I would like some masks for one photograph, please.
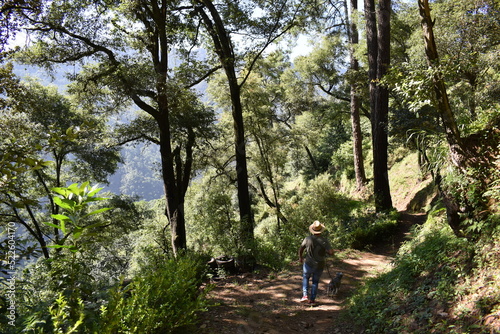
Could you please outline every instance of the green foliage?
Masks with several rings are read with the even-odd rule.
[[[461,219],[461,226],[465,235],[471,238],[476,239],[482,235],[491,235],[494,230],[498,227],[498,220],[495,216],[496,212],[495,186],[498,182],[498,170],[493,166],[489,169],[482,166],[467,169],[466,173],[460,173],[453,171],[447,173],[443,179],[443,188],[448,191],[460,207],[459,212]]]
[[[2,172],[0,195],[0,213],[2,225],[12,222],[27,229],[31,241],[37,243],[37,247],[26,248],[33,249],[31,256],[41,251],[47,259],[52,254],[46,246],[47,235],[57,234],[52,239],[60,241],[61,229],[55,229],[55,225],[65,228],[64,223],[61,226],[51,214],[57,215],[60,207],[53,202],[50,189],[66,185],[69,179],[76,179],[105,181],[108,174],[115,171],[119,158],[117,148],[109,146],[109,139],[104,119],[90,112],[82,110],[68,97],[61,95],[54,86],[46,87],[35,81],[31,80],[19,85],[19,92],[7,92],[8,102],[0,120],[0,168]],[[52,218],[52,226],[42,224]]]
[[[53,202],[62,209],[61,213],[53,215],[53,218],[59,221],[59,225],[51,223],[44,223],[49,226],[59,230],[63,233],[63,237],[54,244],[46,247],[56,248],[56,252],[52,258],[40,260],[34,271],[26,270],[24,275],[27,280],[24,287],[16,297],[25,299],[25,304],[19,312],[32,308],[31,317],[25,319],[26,325],[32,332],[51,333],[73,333],[83,324],[86,312],[83,302],[92,299],[94,280],[91,273],[92,269],[87,263],[88,259],[77,255],[85,243],[90,243],[96,234],[89,231],[105,224],[101,221],[93,224],[86,223],[90,218],[109,210],[109,208],[92,209],[90,205],[106,199],[96,196],[101,189],[86,182],[80,185],[74,184],[67,187],[57,187],[52,190],[60,196],[53,197]],[[32,286],[27,282],[34,283],[38,278],[40,279],[36,287]],[[40,273],[44,277],[37,277]]]
[[[469,274],[473,245],[465,240],[457,238],[443,220],[443,210],[437,210],[432,213],[425,225],[415,227],[412,233],[413,238],[402,246],[395,259],[393,269],[367,281],[365,285],[361,287],[349,301],[349,312],[361,326],[365,328],[367,333],[399,333],[410,330],[429,332],[446,324],[441,314],[448,312],[447,306],[457,297],[457,286],[460,280]]]
[[[57,247],[58,251],[52,259],[41,260],[26,268],[16,290],[16,299],[18,303],[16,328],[0,325],[0,330],[7,332],[21,328],[29,333],[169,333],[178,328],[188,328],[195,323],[197,313],[206,309],[208,305],[205,296],[210,291],[209,287],[201,288],[205,272],[205,262],[202,257],[194,254],[183,254],[176,259],[168,258],[150,237],[139,240],[144,244],[135,244],[135,250],[143,256],[136,265],[132,278],[121,283],[103,276],[102,262],[119,261],[123,249],[114,249],[110,239],[116,240],[131,232],[129,227],[122,226],[124,231],[113,225],[104,227],[103,220],[96,222],[94,218],[111,213],[106,209],[96,209],[91,206],[107,200],[97,195],[101,189],[87,183],[54,189],[59,195],[57,202],[63,210],[57,217],[59,224],[52,227],[64,230],[65,236],[60,245],[69,247]],[[120,211],[125,205],[115,200],[118,206],[116,221],[122,220]],[[100,235],[110,228],[115,232],[108,239]],[[130,252],[124,261],[131,262]],[[108,260],[108,252],[116,253]],[[92,233],[98,228],[101,233]],[[138,231],[131,234],[138,236]]]
[[[0,110],[2,113],[2,119],[0,123],[0,188],[3,194],[15,190],[19,180],[29,175],[32,171],[41,169],[51,164],[36,154],[43,148],[38,138],[26,135],[38,128],[36,124],[26,119],[26,115],[21,113],[12,113],[11,111],[19,103],[19,97],[24,94],[23,90],[24,88],[19,79],[14,75],[12,63],[10,63],[0,66]]]
[[[51,260],[39,260],[24,271],[17,293],[20,300],[18,325],[27,332],[146,333],[181,331],[194,322],[196,311],[206,309],[205,292],[200,291],[203,261],[186,256],[171,260],[164,202],[121,203],[120,211],[90,208],[94,201],[102,202],[88,183],[63,187],[69,178],[104,182],[120,160],[114,143],[107,134],[108,119],[101,117],[128,108],[132,100],[144,112],[118,131],[121,141],[137,138],[159,143],[159,125],[170,124],[161,131],[171,141],[160,149],[164,160],[172,159],[169,173],[182,194],[195,170],[197,179],[188,193],[186,212],[188,245],[197,251],[238,256],[243,250],[235,184],[232,111],[227,86],[220,78],[211,78],[212,102],[220,109],[217,134],[213,129],[214,113],[199,102],[198,96],[187,89],[212,67],[213,55],[195,58],[191,51],[204,43],[193,42],[200,36],[194,15],[207,8],[199,7],[194,11],[175,2],[163,2],[166,7],[145,7],[144,2],[47,1],[32,27],[33,50],[24,53],[25,59],[51,67],[47,61],[82,60],[82,72],[71,75],[70,98],[32,81],[21,86],[9,66],[0,68],[0,174],[2,223],[14,218],[42,241],[51,238]],[[371,205],[347,196],[354,176],[348,114],[348,83],[359,82],[363,117],[367,115],[366,72],[346,72],[347,47],[343,34],[333,34],[317,43],[310,54],[290,62],[289,54],[279,50],[254,63],[252,57],[260,52],[256,45],[277,35],[272,17],[282,20],[293,6],[261,1],[215,2],[231,33],[267,32],[241,46],[233,39],[238,78],[244,112],[250,182],[256,222],[256,244],[251,248],[259,263],[278,269],[293,259],[311,221],[318,219],[327,225],[328,237],[335,248],[369,248],[377,242],[389,241],[398,220],[394,214],[373,215]],[[473,299],[474,311],[460,313],[465,317],[475,312],[484,315],[498,310],[498,270],[489,279],[486,270],[497,264],[498,244],[487,245],[499,226],[500,176],[497,151],[485,152],[491,164],[471,167],[465,174],[450,172],[446,138],[432,103],[434,74],[443,76],[462,135],[478,134],[478,143],[490,138],[498,149],[498,137],[484,135],[499,126],[498,2],[490,0],[472,1],[433,1],[433,10],[440,63],[431,68],[426,64],[416,3],[394,3],[391,73],[381,81],[391,89],[390,143],[394,149],[388,167],[401,166],[390,171],[391,189],[401,197],[410,193],[409,179],[420,171],[401,162],[415,157],[400,146],[419,150],[421,174],[444,175],[442,187],[457,204],[465,233],[482,243],[481,257],[475,258],[480,278],[475,283],[491,293]],[[428,224],[413,231],[414,240],[405,244],[396,258],[394,269],[368,282],[351,301],[351,311],[372,332],[453,331],[441,313],[462,294],[474,294],[456,283],[475,279],[469,275],[471,244],[454,236],[444,223],[444,210],[433,211]],[[179,48],[166,76],[150,46],[163,50]],[[159,36],[149,30],[166,14],[165,35]],[[367,43],[360,43],[355,51],[363,67]],[[130,283],[110,288],[121,275],[128,275]],[[47,191],[55,186],[60,197],[50,197]],[[138,181],[131,171],[126,182]],[[363,131],[369,135],[369,122],[365,122]],[[353,19],[362,27],[361,14]],[[365,135],[366,150],[371,139]]]
[[[110,300],[106,305],[102,306],[98,328],[98,333],[172,333],[173,329],[188,328],[196,323],[196,316],[198,312],[206,310],[208,305],[205,295],[211,290],[208,288],[200,289],[203,269],[205,264],[201,259],[191,255],[182,256],[177,259],[170,259],[158,254],[151,253],[149,258],[145,259],[145,265],[142,269],[141,274],[135,277],[130,284],[124,287],[119,286],[110,291]]]
[[[288,221],[280,233],[283,250],[287,256],[295,256],[296,250],[302,239],[308,232],[307,228],[314,220],[318,220],[326,225],[328,232],[328,237],[334,248],[340,248],[348,246],[348,232],[352,231],[353,227],[356,223],[356,213],[363,209],[363,203],[350,199],[342,194],[335,186],[332,179],[325,173],[310,181],[300,180],[289,185],[286,195],[287,201],[282,204],[284,215],[288,217]]]
[[[398,225],[397,217],[398,218],[396,211],[394,211],[388,214],[378,214],[372,217],[370,216],[363,218],[358,218],[356,223],[357,227],[349,234],[350,243],[350,247],[357,249],[368,249],[375,245],[385,243],[390,243]]]
[[[183,254],[176,259],[168,258],[158,249],[151,248],[143,260],[139,275],[129,280],[123,280],[112,287],[107,286],[100,292],[94,284],[90,284],[93,278],[83,271],[88,268],[83,261],[79,265],[84,267],[79,271],[78,286],[72,286],[74,290],[59,293],[55,291],[67,288],[70,263],[59,261],[42,265],[46,275],[54,275],[53,285],[49,286],[39,285],[31,303],[36,302],[36,304],[18,309],[20,318],[15,327],[0,324],[0,331],[7,333],[18,333],[20,328],[25,332],[41,334],[98,333],[171,333],[176,329],[181,329],[180,332],[193,330],[199,312],[205,311],[209,305],[205,295],[211,290],[211,286],[202,286],[202,280],[205,276],[205,263],[204,258],[195,254]]]
[[[49,313],[51,317],[54,329],[52,333],[57,334],[69,334],[73,333],[78,332],[78,328],[82,325],[85,317],[84,311],[84,305],[81,299],[78,300],[78,306],[76,310],[70,308],[67,302],[61,294],[57,300],[56,298],[55,304],[49,308]],[[79,313],[79,317],[77,321],[73,323],[70,318],[70,314],[74,313],[75,311]]]
[[[490,83],[497,82],[498,70],[498,63],[492,59],[498,58],[498,49],[496,45],[499,38],[498,4],[492,0],[474,2],[461,0],[459,1],[440,1],[432,4],[432,14],[436,21],[434,28],[437,49],[441,59],[432,69],[425,62],[421,30],[416,8],[411,8],[417,3],[401,5],[397,18],[404,20],[409,29],[406,38],[399,40],[398,45],[403,41],[401,61],[392,63],[392,71],[383,81],[389,85],[405,107],[412,113],[421,114],[433,100],[432,76],[438,71],[446,82],[453,112],[464,133],[473,133],[471,125],[484,113],[489,114],[498,108],[498,100],[492,97],[498,95],[498,85]],[[423,126],[434,128],[435,124],[427,123]]]
[[[328,172],[336,179],[341,180],[345,178],[341,183],[345,186],[349,187],[349,182],[355,179],[353,152],[353,145],[352,140],[347,140],[334,149],[332,154]],[[363,149],[364,163],[368,165],[372,154],[371,147],[370,136],[364,135],[363,144]],[[368,122],[362,122],[362,126],[365,131],[370,126]],[[371,176],[371,170],[367,170],[366,174]],[[350,193],[347,189],[345,192]]]
[[[63,237],[58,244],[46,246],[52,248],[66,248],[74,253],[79,251],[79,244],[82,237],[84,236],[88,238],[93,236],[89,230],[104,225],[105,221],[89,225],[85,225],[84,220],[89,216],[102,213],[111,209],[109,208],[101,208],[88,212],[89,204],[99,201],[105,200],[105,198],[97,197],[97,193],[104,188],[99,188],[95,185],[91,187],[89,182],[85,182],[79,185],[75,183],[67,187],[58,187],[51,189],[60,196],[53,197],[54,203],[63,209],[63,213],[56,214],[52,214],[52,218],[59,220],[59,225],[45,222],[45,224],[54,228],[61,230]],[[70,245],[65,245],[66,240],[70,239]]]
[[[235,199],[232,196],[229,188],[222,183],[222,178],[212,180],[208,175],[198,183],[193,184],[189,191],[188,196],[186,215],[187,219],[192,223],[187,226],[188,232],[188,241],[190,245],[194,250],[206,252],[215,256],[222,255],[230,255],[234,256],[238,255],[241,250],[241,241],[239,237],[239,224],[237,220],[237,215]]]

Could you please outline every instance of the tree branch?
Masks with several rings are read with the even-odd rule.
[[[221,64],[211,69],[201,77],[196,80],[183,88],[187,89],[191,88],[205,80],[207,78],[218,70],[222,68]]]

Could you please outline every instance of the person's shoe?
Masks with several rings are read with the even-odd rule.
[[[300,300],[301,303],[305,303],[309,302],[309,300],[307,296],[303,296]]]
[[[309,300],[308,303],[312,306],[313,306],[317,305],[315,301],[313,300]]]

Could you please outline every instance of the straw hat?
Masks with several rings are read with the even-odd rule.
[[[316,234],[320,234],[325,230],[325,226],[321,223],[318,221],[314,221],[309,227],[309,231],[313,234],[318,235]]]

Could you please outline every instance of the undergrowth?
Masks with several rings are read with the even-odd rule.
[[[367,281],[348,301],[347,313],[368,333],[493,333],[499,330],[498,316],[500,312],[500,270],[497,265],[500,258],[500,233],[496,238],[474,243],[455,236],[447,224],[444,210],[436,210],[430,214],[426,224],[413,227],[411,240],[402,245],[395,259],[391,270]]]
[[[44,293],[45,300],[34,300],[20,307],[15,326],[9,325],[5,312],[0,312],[0,332],[8,334],[21,333],[104,333],[178,333],[192,332],[191,328],[196,327],[197,315],[210,305],[205,295],[211,290],[210,286],[202,287],[206,265],[198,254],[185,254],[175,259],[150,250],[148,258],[143,258],[140,272],[130,279],[104,291],[100,291],[98,296],[87,296],[78,289],[61,292],[52,298],[52,294]],[[39,286],[40,290],[49,288]]]

